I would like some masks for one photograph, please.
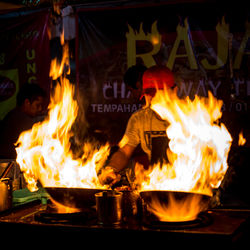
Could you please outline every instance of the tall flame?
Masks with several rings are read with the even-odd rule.
[[[208,98],[201,98],[197,96],[191,101],[188,96],[184,99],[178,98],[176,91],[170,90],[158,90],[151,103],[151,107],[163,120],[167,120],[170,124],[166,131],[167,135],[170,140],[167,154],[169,162],[162,166],[158,164],[151,166],[150,170],[145,171],[137,164],[135,171],[137,184],[139,184],[141,191],[150,190],[160,190],[177,191],[197,193],[212,196],[212,188],[218,188],[228,168],[227,159],[231,144],[232,139],[224,124],[218,122],[222,115],[221,111],[222,101],[218,100],[209,92]],[[158,203],[154,202],[152,210],[170,212],[165,209],[160,208]],[[193,212],[189,205],[187,209],[188,214],[194,212],[197,216],[197,211]],[[197,206],[197,200],[194,204],[195,209]],[[180,211],[175,208],[177,215]],[[170,203],[173,209],[173,202]],[[193,218],[194,214],[189,216]]]
[[[16,148],[17,154],[17,161],[23,173],[29,189],[34,192],[37,188],[37,180],[45,187],[67,187],[90,188],[104,188],[100,183],[97,174],[98,169],[102,166],[109,153],[109,146],[107,145],[100,147],[85,141],[83,148],[83,154],[80,158],[76,159],[71,150],[71,145],[70,140],[73,135],[71,129],[74,123],[78,113],[78,106],[77,102],[74,98],[75,88],[66,78],[62,76],[66,65],[67,69],[67,47],[64,46],[65,49],[62,62],[52,61],[50,74],[54,80],[60,76],[60,81],[55,88],[50,100],[48,117],[42,122],[34,124],[31,130],[21,133],[18,139]]]

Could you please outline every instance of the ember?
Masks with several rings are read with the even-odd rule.
[[[245,145],[246,141],[246,140],[243,135],[243,131],[242,130],[239,134],[238,145],[241,146]]]

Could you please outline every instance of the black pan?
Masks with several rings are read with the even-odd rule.
[[[147,203],[151,203],[152,199],[157,199],[162,203],[166,204],[167,205],[171,196],[176,200],[179,201],[183,201],[189,198],[196,197],[201,201],[204,205],[209,203],[211,198],[210,196],[198,193],[187,192],[177,191],[173,191],[157,190],[154,190],[150,191],[144,191],[140,192],[140,195],[143,200]]]
[[[147,206],[149,206],[150,207],[152,200],[158,200],[161,204],[168,205],[170,201],[170,199],[174,199],[178,202],[185,202],[187,199],[192,198],[197,198],[202,211],[204,211],[208,209],[211,198],[210,196],[202,194],[196,193],[177,191],[170,191],[155,190],[151,191],[144,191],[140,192],[140,195],[143,201],[143,217],[146,216],[150,216],[152,220],[152,213],[148,211]],[[153,215],[153,220],[157,220],[156,219]]]
[[[81,209],[82,208],[86,208],[95,205],[95,193],[105,191],[105,189],[95,189],[79,188],[75,188],[55,187],[47,187],[45,188],[53,200],[68,207],[77,208]]]

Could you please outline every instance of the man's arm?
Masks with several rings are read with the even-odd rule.
[[[126,130],[122,140],[121,140],[119,144],[120,146],[119,150],[112,155],[110,160],[106,167],[102,170],[99,176],[98,176],[101,183],[102,184],[108,184],[112,185],[119,181],[121,177],[119,174],[119,170],[120,171],[126,167],[136,147],[139,143],[140,141],[139,137],[137,120],[138,120],[134,113],[133,113],[128,122]]]
[[[113,154],[109,162],[108,166],[112,167],[113,168],[115,172],[119,172],[126,167],[128,163],[131,156],[135,149],[136,148],[127,144],[121,148],[116,152]]]

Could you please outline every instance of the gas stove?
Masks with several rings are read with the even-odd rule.
[[[81,240],[84,235],[85,240],[109,234],[109,236],[115,236],[117,240],[126,236],[130,241],[134,239],[148,244],[150,239],[157,239],[157,242],[177,242],[181,243],[186,242],[191,244],[201,242],[205,246],[219,242],[231,246],[237,246],[242,243],[246,244],[250,239],[250,209],[240,209],[220,208],[209,210],[193,223],[172,223],[152,224],[143,222],[140,218],[135,218],[125,221],[118,225],[113,225],[105,226],[98,224],[97,215],[94,207],[89,208],[84,211],[68,214],[59,214],[49,208],[49,204],[42,205],[40,201],[36,200],[23,205],[18,206],[0,213],[0,226],[1,232],[9,233],[17,235],[24,232],[27,237],[34,235],[43,235],[43,237],[59,235],[63,237],[73,236]]]

